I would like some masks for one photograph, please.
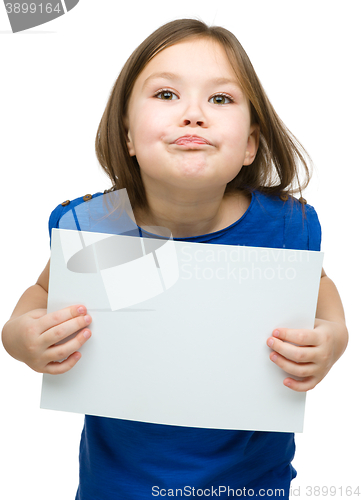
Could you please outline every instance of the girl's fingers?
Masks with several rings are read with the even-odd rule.
[[[47,349],[46,354],[49,363],[54,362],[59,362],[68,358],[74,353],[78,351],[83,344],[90,338],[91,334],[90,329],[84,329],[78,333],[75,337],[68,341],[58,345],[55,345]]]
[[[317,384],[317,380],[313,377],[308,377],[302,381],[298,381],[291,378],[286,378],[283,382],[285,386],[289,388],[298,392],[305,392],[314,388]]]
[[[80,315],[80,316],[67,320],[51,328],[42,334],[39,340],[45,348],[47,348],[65,339],[71,335],[82,329],[86,327],[90,324],[92,320],[89,315]]]
[[[296,363],[287,359],[275,352],[270,353],[270,359],[278,366],[284,370],[284,371],[293,376],[305,378],[305,377],[309,377],[315,374],[316,366],[314,363]]]
[[[40,335],[54,327],[70,320],[83,317],[86,315],[87,311],[84,305],[74,305],[48,314],[42,315],[38,319],[36,327],[37,331],[36,333]]]
[[[46,366],[43,372],[44,373],[53,374],[51,375],[56,375],[64,373],[68,371],[75,366],[75,365],[81,357],[81,355],[79,352],[75,352],[72,354],[66,359],[60,362],[56,362],[56,361],[51,362],[47,365]]]
[[[267,345],[275,351],[287,359],[295,362],[300,363],[314,362],[316,354],[316,347],[297,346],[273,337],[270,337],[267,341]]]
[[[301,346],[315,346],[319,345],[320,341],[320,337],[315,330],[293,329],[279,328],[273,331],[273,337],[283,341],[289,342]]]

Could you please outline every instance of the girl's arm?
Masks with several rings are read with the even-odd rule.
[[[50,259],[39,277],[36,284],[27,289],[23,294],[19,300],[11,316],[9,321],[35,309],[47,309],[48,290],[50,261]]]
[[[316,313],[316,318],[335,322],[345,324],[345,318],[344,311],[339,293],[333,281],[328,277],[323,268],[322,271]]]
[[[36,284],[27,289],[19,300],[9,320],[4,326],[2,332],[2,341],[5,349],[14,358],[25,363],[36,372],[56,374],[64,373],[73,367],[82,355],[77,351],[91,335],[89,329],[83,329],[91,323],[91,317],[86,314],[86,309],[83,305],[71,306],[47,315],[47,303],[50,261],[48,261]],[[59,345],[54,345],[78,331],[80,332],[74,338]]]
[[[318,298],[315,323],[313,330],[279,328],[273,332],[273,336],[268,338],[267,343],[273,350],[269,358],[288,373],[302,379],[298,380],[289,377],[284,380],[285,385],[296,391],[307,391],[313,388],[322,380],[346,349],[348,341],[348,334],[343,307],[338,291],[335,285],[322,268],[321,279]]]

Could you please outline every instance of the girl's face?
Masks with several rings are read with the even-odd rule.
[[[130,99],[126,121],[128,133],[128,149],[131,156],[136,155],[141,171],[142,178],[146,188],[156,184],[175,192],[175,188],[191,190],[222,188],[238,174],[242,166],[252,163],[257,151],[259,134],[258,125],[251,126],[248,102],[243,93],[228,59],[222,46],[212,40],[199,38],[184,41],[161,51],[147,64],[136,80]]]

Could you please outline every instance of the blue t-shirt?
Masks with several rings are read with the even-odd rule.
[[[158,496],[214,496],[226,498],[230,496],[239,496],[249,489],[254,489],[256,497],[259,488],[264,488],[264,494],[273,499],[271,489],[277,488],[284,489],[284,498],[288,498],[290,482],[297,474],[291,464],[295,450],[294,433],[241,431],[195,428],[147,423],[86,415],[80,446],[80,480],[76,500],[127,500],[152,499]],[[214,233],[186,238],[173,238],[177,240],[204,243],[320,251],[321,229],[317,214],[312,206],[305,204],[305,217],[303,217],[302,204],[293,197],[283,202],[279,197],[266,195],[254,190],[249,207],[242,217],[232,225]],[[50,215],[49,230],[59,227],[59,221],[65,212],[85,202],[82,197],[72,201],[66,206],[59,205]],[[103,195],[97,192],[93,197]],[[276,492],[275,497],[282,495]]]

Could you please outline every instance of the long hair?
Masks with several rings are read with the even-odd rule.
[[[223,27],[208,26],[200,20],[192,19],[182,19],[172,21],[160,27],[149,36],[136,48],[123,67],[114,85],[98,128],[95,144],[97,159],[112,182],[112,190],[126,188],[133,209],[148,210],[147,198],[136,156],[130,157],[127,146],[125,119],[132,90],[138,76],[150,60],[161,51],[186,39],[198,37],[208,38],[219,43],[224,49],[244,93],[249,100],[251,112],[251,124],[257,123],[260,128],[260,139],[257,154],[252,164],[242,167],[237,176],[226,185],[225,194],[238,190],[251,192],[257,190],[272,195],[278,195],[284,200],[294,193],[301,192],[309,183],[311,175],[306,159],[313,165],[308,154],[278,116],[268,98],[245,51],[235,36]],[[298,171],[301,166],[304,171],[305,179],[301,185]]]

